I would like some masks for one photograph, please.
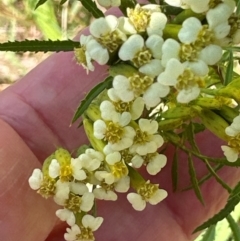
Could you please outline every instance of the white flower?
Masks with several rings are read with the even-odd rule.
[[[97,0],[99,4],[100,5],[106,8],[115,7],[117,7],[121,5],[121,0]]]
[[[99,168],[99,167],[104,159],[104,155],[100,152],[94,150],[94,149],[88,148],[90,149],[86,149],[85,153],[81,154],[78,158],[80,160],[82,167],[90,172],[94,171]]]
[[[132,159],[132,161],[133,167],[138,168],[139,168],[144,164],[142,163],[146,163],[146,167],[147,171],[150,175],[155,175],[160,172],[162,168],[166,165],[167,161],[166,155],[160,154],[156,152],[156,153],[151,154],[144,156],[135,155]]]
[[[148,109],[154,107],[155,107],[160,103],[161,99],[161,98],[166,97],[170,90],[171,89],[167,86],[160,83],[153,83],[145,92],[143,95],[143,99],[146,105],[147,110]]]
[[[200,86],[199,79],[201,76],[205,76],[208,72],[208,68],[204,62],[200,60],[197,62],[189,62],[181,63],[176,59],[170,59],[167,63],[165,71],[158,76],[158,82],[164,85],[170,86],[174,86],[175,88],[179,90],[178,97],[177,95],[178,102],[184,103],[188,103],[188,102],[197,98],[200,93]],[[174,72],[172,71],[174,68]]]
[[[140,155],[145,155],[149,153],[153,153],[157,151],[158,148],[162,146],[163,142],[163,138],[158,134],[158,125],[157,121],[145,119],[140,119],[138,123],[139,127],[133,144],[129,149],[131,153],[136,153]]]
[[[130,177],[128,176],[126,176],[120,179],[116,182],[114,183],[115,185],[115,187],[114,187],[117,192],[124,193],[128,191],[130,187]]]
[[[56,216],[62,221],[66,221],[69,226],[73,226],[74,225],[76,220],[75,221],[75,217],[73,213],[73,212],[70,211],[70,210],[63,208],[65,209],[60,209],[56,211]]]
[[[161,12],[160,7],[159,5],[155,4],[149,4],[145,5],[142,7],[138,4],[137,4],[134,9],[127,9],[127,14],[131,23],[134,25],[137,31],[141,33],[146,31],[148,35],[149,36],[153,34],[158,34],[156,35],[162,36],[162,30],[164,29],[167,22],[167,17]]]
[[[112,173],[105,171],[96,171],[94,174],[97,179],[98,180],[102,182],[103,180],[106,184],[110,185],[114,183],[115,179],[114,175]]]
[[[143,111],[144,107],[144,102],[142,98],[140,97],[136,98],[133,102],[123,102],[117,94],[117,90],[116,92],[112,87],[112,90],[108,90],[109,96],[112,101],[113,102],[107,101],[108,100],[102,102],[100,106],[101,114],[102,118],[106,120],[107,119],[109,119],[109,113],[111,114],[116,111],[120,113],[124,113],[122,112],[127,111],[131,114],[132,119],[134,120],[138,119],[141,115]]]
[[[103,218],[101,217],[96,217],[96,218],[90,215],[86,214],[82,219],[82,225],[86,228],[91,229],[89,230],[95,231],[100,227],[103,221]]]
[[[81,163],[78,158],[74,159],[75,158],[71,158],[71,162],[70,165],[65,165],[61,166],[57,160],[55,159],[52,160],[49,166],[49,175],[51,178],[55,178],[59,177],[61,178],[68,177],[69,175],[74,177],[74,179],[79,180],[83,180],[87,178],[86,174],[84,170],[82,170],[82,166]],[[64,170],[65,168],[68,172],[67,171],[67,176],[64,176],[64,174],[62,174],[61,170]]]
[[[34,169],[33,172],[28,181],[30,186],[33,190],[38,190],[41,186],[41,184],[43,180],[43,174],[41,170],[39,169]]]
[[[162,68],[160,59],[162,54],[161,48],[164,41],[163,40],[160,36],[156,35],[151,35],[144,43],[144,40],[142,36],[137,34],[134,34],[128,38],[126,42],[124,42],[120,49],[118,53],[119,54],[119,58],[125,61],[129,60],[132,61],[135,66],[139,68],[140,67],[139,71],[145,74],[150,74],[151,78],[156,76],[160,73],[162,72],[163,68]]]
[[[68,241],[94,241],[95,239],[93,235],[93,232],[97,230],[101,225],[103,221],[103,218],[101,217],[96,217],[96,218],[88,214],[84,215],[81,221],[82,223],[82,232],[80,228],[77,224],[76,224],[71,227],[66,229],[67,232],[64,235],[65,240]],[[83,236],[81,235],[83,232]],[[87,232],[85,231],[86,229],[87,231]]]
[[[81,233],[81,231],[78,225],[76,224],[72,226],[70,227],[72,228],[67,228],[66,231],[67,231],[64,235],[65,240],[68,241],[77,241],[78,239],[78,237]]]
[[[106,139],[113,150],[118,151],[125,149],[132,145],[134,136],[135,136],[135,132],[133,128],[131,126],[127,126],[131,120],[131,114],[127,112],[123,112],[122,114],[119,113],[118,112],[116,116],[114,112],[112,116],[109,116],[110,120],[109,119],[107,123],[102,120],[98,120],[94,122],[94,136],[98,139]]]
[[[117,50],[121,43],[125,41],[127,38],[126,34],[118,28],[118,24],[119,24],[117,16],[109,15],[108,16],[99,18],[92,22],[89,28],[89,30],[93,37],[95,37],[100,44],[110,52],[115,52],[113,51]]]
[[[161,189],[157,189],[154,193],[153,192],[150,198],[143,197],[139,194],[135,193],[129,193],[127,196],[128,201],[130,202],[135,210],[140,211],[144,210],[146,206],[146,202],[148,202],[152,205],[156,205],[157,204],[167,197],[167,193],[165,190]]]

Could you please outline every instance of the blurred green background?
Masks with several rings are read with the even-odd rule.
[[[29,39],[31,40],[36,39],[40,40],[45,39],[58,40],[71,39],[85,26],[89,24],[91,17],[87,11],[82,7],[80,2],[75,0],[68,0],[63,6],[59,5],[60,1],[50,0],[43,4],[36,10],[34,10],[37,0],[0,0],[0,42],[13,41],[21,41],[25,39]],[[0,52],[0,90],[17,80],[23,76],[40,62],[50,55],[50,53],[22,53]]]

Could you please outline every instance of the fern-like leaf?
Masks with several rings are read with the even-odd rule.
[[[73,41],[69,40],[60,41],[60,40],[55,41],[49,40],[45,41],[33,40],[27,40],[23,41],[20,41],[0,43],[0,51],[4,51],[23,52],[58,52],[63,51],[65,52],[74,50],[74,48],[80,47],[80,43],[78,42]]]

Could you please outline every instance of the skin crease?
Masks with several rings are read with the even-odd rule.
[[[44,159],[60,146],[72,151],[87,141],[82,129],[76,129],[77,125],[69,126],[70,122],[79,102],[94,84],[104,79],[107,70],[107,66],[96,66],[96,70],[88,75],[83,69],[76,64],[73,58],[73,53],[57,53],[48,58],[17,83],[0,93],[0,191],[0,231],[2,240],[11,241],[21,240],[28,241],[62,241],[66,227],[64,223],[58,221],[54,214],[59,207],[50,199],[46,200],[31,190],[28,184],[28,179],[34,168],[39,168]],[[203,184],[201,188],[205,201],[204,207],[199,203],[193,191],[181,192],[180,190],[190,184],[187,165],[187,157],[180,152],[179,163],[179,191],[172,193],[171,166],[174,148],[170,146],[167,150],[168,164],[158,175],[151,177],[152,183],[160,183],[160,186],[168,191],[168,197],[162,202],[156,206],[148,205],[144,211],[138,212],[133,209],[126,199],[124,194],[119,194],[118,202],[110,202],[102,201],[98,202],[98,216],[104,217],[104,222],[96,233],[96,241],[129,241],[133,240],[144,241],[167,241],[171,240],[184,241],[192,241],[196,236],[191,233],[196,227],[220,210],[225,205],[228,194],[213,178]],[[199,133],[197,138],[201,149],[205,153],[216,157],[224,155],[220,149],[220,142],[209,133]],[[218,173],[231,187],[237,183],[240,173],[236,168],[224,168]],[[199,178],[207,173],[205,166],[199,160],[195,160],[195,164]],[[149,176],[143,171],[144,177],[148,180]]]

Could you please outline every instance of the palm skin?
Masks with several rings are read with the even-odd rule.
[[[77,129],[75,125],[69,127],[73,115],[79,102],[93,85],[105,77],[107,68],[97,66],[96,71],[87,76],[84,70],[75,63],[72,53],[59,53],[50,57],[17,83],[0,94],[0,116],[1,120],[0,127],[0,161],[0,205],[0,231],[2,240],[9,241],[23,240],[28,241],[58,241],[63,240],[63,234],[66,228],[55,216],[55,210],[59,208],[50,200],[45,200],[28,187],[28,179],[34,168],[40,167],[43,160],[59,146],[72,150],[87,142],[82,129]],[[160,186],[169,192],[169,196],[161,203],[156,206],[148,205],[144,211],[140,212],[135,211],[127,201],[124,195],[120,194],[118,202],[110,202],[102,201],[98,203],[98,216],[104,217],[104,223],[96,233],[96,240],[117,241],[144,240],[155,241],[187,241],[194,240],[195,236],[191,234],[195,227],[199,225],[223,207],[227,198],[227,192],[217,183],[211,179],[201,187],[206,203],[204,208],[199,202],[192,191],[171,193],[171,162],[173,155],[173,147],[167,149],[168,164],[159,174],[153,178],[155,183],[160,183]],[[218,156],[222,155],[218,142],[208,133],[204,133],[197,136],[201,149],[206,153]],[[187,169],[187,160],[185,154],[180,155],[180,174],[179,189],[188,186],[190,182]],[[221,177],[232,187],[238,180],[239,170],[232,168],[225,168],[220,173]],[[196,164],[199,176],[205,175],[206,169],[199,160]],[[143,175],[148,179],[148,175],[144,171]]]

